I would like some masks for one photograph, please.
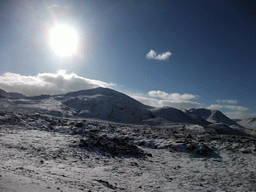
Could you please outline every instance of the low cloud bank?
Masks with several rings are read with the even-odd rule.
[[[99,87],[108,87],[113,86],[113,84],[107,83],[102,81],[85,78],[77,75],[78,74],[72,73],[68,74],[66,70],[60,70],[55,73],[39,73],[35,76],[23,76],[19,74],[13,73],[8,72],[3,74],[0,78],[0,87],[8,92],[15,92],[22,93],[29,96],[32,96],[44,94],[58,94],[85,89],[89,89]]]

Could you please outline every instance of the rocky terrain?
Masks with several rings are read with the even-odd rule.
[[[152,108],[141,104],[124,95],[110,90],[98,89],[91,91],[67,95],[30,97],[21,96],[13,98],[6,91],[0,102],[0,150],[0,191],[153,191],[256,191],[256,138],[240,125],[229,119],[220,112],[203,109],[198,110],[194,109],[183,111],[171,108]],[[110,114],[116,114],[115,118]]]

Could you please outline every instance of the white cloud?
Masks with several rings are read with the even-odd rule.
[[[183,109],[198,108],[202,105],[201,104],[197,102],[187,101],[176,101],[166,100],[162,100],[164,101],[160,101],[161,106],[167,106],[179,109]]]
[[[150,91],[148,92],[149,96],[155,97],[166,98],[170,95],[162,91],[157,90],[159,91]]]
[[[219,110],[223,108],[223,106],[221,106],[223,105],[213,104],[209,106],[208,109],[215,110]]]
[[[232,110],[241,111],[245,111],[249,110],[249,108],[241,106],[240,106],[226,105],[225,108]]]
[[[256,115],[255,113],[248,113],[241,111],[233,111],[235,112],[230,112],[224,113],[225,115],[232,119],[242,119],[255,117]]]
[[[201,106],[201,104],[197,102],[187,101],[179,101],[167,100],[161,99],[159,100],[154,98],[139,96],[130,96],[137,100],[146,105],[147,105],[155,107],[162,107],[167,106],[179,109],[186,109],[193,108],[197,108]]]
[[[27,95],[31,96],[43,94],[55,94],[66,93],[72,91],[78,91],[78,90],[94,88],[99,87],[109,87],[114,85],[104,82],[90,79],[79,76],[74,73],[69,74],[64,70],[60,70],[56,73],[40,73],[35,76],[24,76],[14,73],[4,73],[0,78],[0,87],[8,92],[18,92]]]
[[[171,52],[164,52],[166,53],[159,54],[153,59],[160,60],[166,60],[172,55]]]
[[[225,105],[217,104],[213,104],[208,107],[206,108],[211,109],[219,110],[224,108],[227,109],[234,111],[246,111],[250,109],[247,107],[240,106],[234,105]]]
[[[146,56],[146,58],[150,59],[154,59],[157,55],[155,51],[154,50],[150,50],[150,51]]]
[[[216,100],[216,102],[221,103],[235,104],[239,103],[238,102],[237,100]]]
[[[154,50],[150,50],[150,51],[146,56],[146,58],[150,59],[161,60],[159,61],[164,60],[170,59],[169,58],[172,54],[172,53],[168,51],[164,53],[157,54]]]
[[[161,91],[157,90],[159,91],[150,91],[148,92],[148,96],[141,96],[133,95],[132,97],[137,100],[146,105],[152,106],[155,107],[162,107],[167,106],[179,109],[181,109],[196,108],[201,107],[201,104],[197,102],[190,101],[191,99],[195,99],[199,96],[197,96],[190,94],[185,94],[173,93],[169,94],[165,92]],[[152,97],[156,97],[157,98],[152,98]]]
[[[185,94],[173,93],[169,94],[165,92],[161,91],[157,90],[159,91],[149,91],[149,96],[154,97],[159,97],[167,100],[178,101],[186,101],[197,98],[198,96],[190,94],[185,93]]]

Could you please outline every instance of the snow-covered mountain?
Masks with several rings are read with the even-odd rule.
[[[145,105],[134,99],[120,92],[116,91],[112,89],[100,87],[93,89],[82,90],[74,92],[70,92],[65,94],[64,97],[73,97],[82,96],[84,95],[89,96],[102,95],[106,97],[118,99],[122,100],[123,102],[129,105],[131,105],[142,108],[150,108],[150,107]]]
[[[160,108],[157,108],[151,109],[151,112],[154,117],[160,117],[165,119],[171,122],[176,122],[189,124],[193,124],[206,125],[210,123],[208,122],[200,117],[201,116],[195,116],[188,113],[184,113],[183,111],[170,107],[164,107]]]
[[[202,108],[196,109],[192,108],[194,109],[187,110],[186,113],[189,114],[193,115],[198,116],[206,120],[211,123],[223,123],[230,126],[233,125],[238,125],[237,123],[226,116],[221,112],[217,110],[211,110]]]
[[[126,95],[116,91],[106,88],[95,88],[97,89],[83,90],[81,91],[68,93],[64,95],[64,99],[63,104],[73,109],[77,110],[77,116],[87,118],[94,118],[107,120],[119,122],[132,123],[138,123],[145,119],[151,118],[152,116],[149,110],[148,111],[149,106],[146,106],[139,102]]]
[[[24,106],[29,107],[44,113],[57,116],[74,116],[86,118],[102,119],[116,122],[131,123],[145,123],[152,122],[160,124],[163,122],[191,124],[196,124],[205,126],[212,123],[223,123],[229,126],[238,125],[236,122],[230,119],[222,113],[220,111],[204,109],[192,109],[183,111],[169,107],[155,108],[147,106],[128,96],[112,89],[99,87],[94,89],[82,90],[59,95],[43,95],[28,97],[18,93],[9,93],[1,89],[0,90],[0,97],[2,98],[9,99],[7,104],[11,103],[21,107]],[[6,105],[7,99],[4,104],[2,100],[3,105]]]

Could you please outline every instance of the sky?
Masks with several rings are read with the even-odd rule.
[[[124,93],[146,104],[157,107],[168,106],[180,109],[198,108],[218,109],[231,118],[244,118],[256,116],[256,75],[256,3],[252,0],[221,0],[209,1],[197,0],[149,1],[93,0],[67,0],[45,1],[11,0],[0,2],[0,88],[10,92],[18,92],[28,95],[51,94],[65,93],[71,91],[94,88],[99,86],[111,88]],[[56,54],[51,44],[51,30],[59,23],[69,26],[77,32],[77,47],[74,53],[65,56]]]

